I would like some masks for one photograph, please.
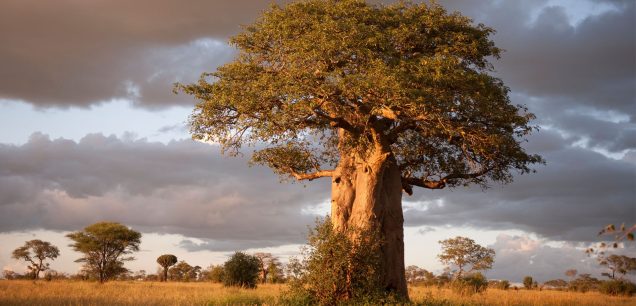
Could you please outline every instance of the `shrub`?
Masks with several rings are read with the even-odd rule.
[[[530,276],[525,276],[523,280],[523,284],[525,288],[529,290],[533,288],[533,286],[534,282],[532,277]]]
[[[510,288],[510,284],[508,280],[494,280],[488,282],[488,287],[502,290],[507,290]]]
[[[310,230],[308,245],[302,251],[303,259],[290,262],[288,269],[290,273],[290,289],[285,293],[283,298],[287,304],[335,305],[344,304],[368,304],[373,305],[399,302],[391,295],[386,293],[382,287],[377,271],[382,268],[380,254],[382,242],[377,233],[358,229],[349,229],[346,233],[334,231],[329,216],[323,220],[317,219],[315,228]],[[353,241],[348,237],[359,237]]]
[[[237,252],[224,264],[223,271],[223,282],[225,286],[234,286],[246,288],[256,288],[256,284],[258,279],[258,274],[260,270],[260,266],[258,258],[241,252]]]
[[[625,280],[609,280],[601,282],[598,288],[600,292],[605,294],[612,295],[621,295],[630,296],[636,293],[636,286],[635,284]]]
[[[584,293],[594,289],[597,289],[600,283],[598,279],[590,276],[590,274],[580,274],[578,278],[570,282],[568,286],[568,290],[573,291],[583,292]]]
[[[451,287],[453,291],[459,294],[464,295],[469,295],[482,292],[486,290],[488,286],[488,281],[481,273],[477,272],[465,276],[455,280],[451,283]]]

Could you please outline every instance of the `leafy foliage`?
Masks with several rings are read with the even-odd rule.
[[[565,288],[568,286],[568,282],[562,279],[554,279],[552,280],[547,281],[543,284],[546,286],[548,286],[559,289],[564,288]]]
[[[493,280],[488,282],[488,287],[502,290],[508,290],[510,287],[510,282],[507,280]]]
[[[48,270],[50,264],[45,262],[45,260],[49,259],[53,260],[59,256],[59,249],[55,246],[48,242],[36,239],[25,242],[23,246],[19,247],[12,252],[12,258],[26,261],[28,265],[28,269],[35,280],[38,279],[40,272]]]
[[[161,280],[163,281],[167,281],[168,277],[168,268],[176,264],[178,260],[176,256],[171,254],[165,254],[160,256],[159,256],[156,261],[163,268],[163,272]]]
[[[252,161],[270,167],[284,178],[309,179],[332,175],[323,167],[335,166],[342,154],[355,154],[364,158],[379,147],[393,154],[401,169],[403,186],[409,194],[413,186],[436,189],[474,183],[486,187],[489,180],[507,182],[512,179],[512,170],[522,173],[530,172],[529,164],[543,162],[539,156],[527,154],[519,143],[535,128],[528,123],[535,117],[523,107],[512,105],[508,96],[509,90],[500,79],[491,76],[492,66],[487,59],[499,57],[501,50],[495,46],[490,37],[494,30],[481,24],[475,26],[470,19],[457,13],[450,14],[437,4],[415,4],[407,2],[378,7],[361,0],[309,0],[294,2],[284,7],[274,5],[255,22],[230,40],[239,53],[236,59],[211,73],[204,73],[197,83],[176,85],[175,91],[192,95],[199,101],[190,119],[191,133],[195,139],[218,142],[228,154],[237,155],[242,145],[267,144],[265,148],[254,151]]]
[[[423,284],[424,285],[431,285],[436,284],[436,279],[434,274],[424,269],[414,265],[406,267],[405,271],[407,283],[411,285]]]
[[[198,280],[201,269],[201,266],[192,266],[186,262],[182,260],[168,270],[169,279],[175,281],[183,281],[185,282]]]
[[[103,282],[127,271],[122,262],[132,260],[135,258],[125,256],[139,250],[141,234],[119,223],[113,222],[99,222],[84,228],[84,230],[68,234],[67,237],[75,242],[70,245],[75,251],[85,254],[75,262],[82,262],[86,271],[97,276],[100,282]]]
[[[451,283],[451,289],[455,292],[462,295],[469,295],[485,291],[488,287],[488,282],[484,275],[478,272],[474,273],[471,273],[454,280]]]
[[[523,282],[524,288],[529,289],[527,290],[533,289],[534,282],[532,277],[530,276],[526,276],[523,278]]]
[[[260,260],[254,256],[240,252],[236,252],[223,266],[224,273],[223,282],[225,286],[233,286],[247,288],[256,288],[256,284],[258,279],[258,275],[260,271]]]
[[[376,238],[377,233],[368,230],[348,229],[349,232],[340,232],[333,229],[330,219],[328,217],[323,220],[317,220],[315,228],[310,230],[308,246],[303,251],[303,261],[291,261],[289,267],[292,271],[293,278],[289,281],[291,291],[286,294],[287,300],[300,300],[307,304],[333,305],[345,303],[358,304],[380,304],[391,301],[393,297],[380,288],[380,281],[377,270],[383,268],[380,263],[379,251],[382,244],[380,239]],[[347,237],[358,237],[353,240]]]
[[[593,277],[589,274],[579,274],[578,278],[570,282],[568,286],[568,290],[573,291],[583,292],[587,292],[591,290],[597,289],[601,281]]]
[[[221,283],[223,282],[224,274],[224,270],[223,265],[210,265],[207,269],[202,272],[203,276],[203,278],[212,282],[217,283]]]
[[[626,273],[630,273],[636,271],[636,258],[628,257],[628,256],[612,254],[606,257],[602,256],[599,263],[600,265],[605,266],[609,269],[609,273],[608,271],[601,274],[613,280],[618,278],[622,280]]]
[[[440,241],[439,242],[442,247],[442,253],[438,257],[443,264],[452,265],[456,266],[457,268],[456,278],[461,278],[466,268],[470,268],[465,272],[469,273],[473,271],[486,270],[491,268],[494,261],[495,251],[491,249],[481,246],[471,239],[466,237],[457,236],[457,237]]]
[[[617,280],[614,279],[610,280],[601,282],[598,288],[600,292],[605,294],[612,295],[620,295],[631,296],[636,294],[636,285],[630,281],[624,280]]]

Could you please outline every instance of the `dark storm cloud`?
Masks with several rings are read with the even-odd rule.
[[[232,50],[223,44],[216,46],[198,46],[192,42],[205,38],[215,38],[224,42],[228,36],[240,30],[240,25],[249,23],[271,2],[259,0],[225,1],[194,0],[185,2],[168,0],[156,1],[113,1],[109,0],[87,1],[37,1],[8,0],[0,2],[0,68],[0,97],[21,100],[40,106],[86,106],[116,97],[135,98],[137,85],[142,96],[137,99],[142,106],[171,105],[193,102],[175,98],[171,93],[171,84],[185,68],[183,81],[189,81],[205,71],[210,71],[230,58]],[[154,84],[147,84],[148,79],[156,78],[158,72],[160,79]],[[189,56],[181,58],[173,52],[184,53]]]
[[[298,184],[280,184],[278,178],[267,169],[247,166],[245,159],[222,157],[216,147],[187,140],[174,141],[167,144],[151,143],[144,140],[123,140],[113,136],[108,137],[98,134],[88,135],[78,142],[62,139],[52,140],[41,134],[34,134],[28,142],[22,146],[0,145],[0,232],[41,228],[56,230],[76,230],[99,220],[116,220],[146,232],[175,233],[191,237],[210,239],[219,243],[208,244],[208,248],[237,249],[251,247],[253,241],[260,240],[259,246],[273,246],[304,241],[307,224],[311,224],[315,216],[303,212],[303,207],[324,202],[329,196],[325,183],[313,183],[308,187]]]
[[[10,0],[0,2],[0,39],[3,43],[0,53],[0,97],[21,100],[40,106],[85,106],[119,97],[133,99],[141,106],[150,108],[174,105],[189,105],[194,102],[187,97],[176,97],[169,92],[174,81],[192,82],[201,72],[211,71],[232,57],[234,51],[225,44],[227,37],[238,32],[241,24],[250,24],[270,2],[258,0],[238,1],[70,1],[38,2]],[[575,27],[569,23],[562,7],[545,7],[545,1],[441,1],[451,10],[457,10],[498,30],[494,38],[499,46],[507,50],[497,67],[504,80],[516,91],[539,97],[569,97],[573,103],[634,114],[635,72],[635,39],[634,3],[630,1],[608,1],[617,9],[587,18]],[[539,10],[535,21],[531,15]]]
[[[505,186],[493,185],[491,189],[484,191],[474,188],[458,188],[453,190],[433,191],[422,190],[408,201],[423,201],[404,212],[407,225],[466,225],[481,228],[526,230],[554,240],[589,241],[596,239],[596,234],[600,228],[609,223],[636,223],[636,164],[621,160],[615,160],[588,150],[565,145],[565,140],[555,133],[548,131],[543,131],[530,140],[529,151],[541,153],[547,161],[547,165],[537,167],[537,173],[517,177],[514,183]]]

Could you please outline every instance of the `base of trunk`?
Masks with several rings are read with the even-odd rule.
[[[335,230],[344,231],[350,228],[367,230],[368,229],[379,232],[383,241],[381,250],[382,266],[379,270],[381,279],[385,290],[394,293],[403,298],[409,299],[405,277],[404,258],[403,225],[404,221],[401,206],[402,188],[400,172],[393,156],[387,153],[378,153],[363,161],[358,160],[354,157],[341,156],[340,162],[332,181],[332,195],[331,218]]]

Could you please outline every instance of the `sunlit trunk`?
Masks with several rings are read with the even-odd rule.
[[[341,156],[338,168],[332,180],[332,194],[331,215],[332,223],[335,229],[342,231],[349,228],[378,230],[384,241],[381,251],[382,265],[379,270],[381,280],[385,289],[408,299],[408,294],[405,277],[404,258],[403,225],[404,221],[401,204],[402,191],[401,176],[394,157],[391,153],[384,150],[377,150],[364,160],[351,156]]]

